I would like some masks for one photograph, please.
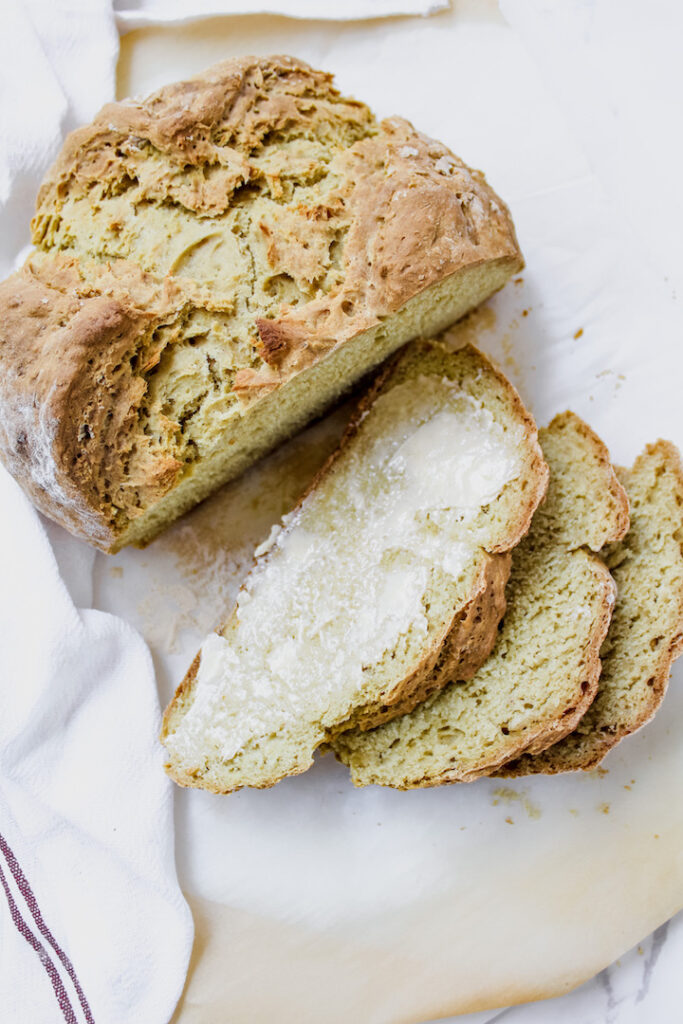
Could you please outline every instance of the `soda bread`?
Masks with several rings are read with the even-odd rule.
[[[467,346],[454,354],[437,342],[409,344],[383,371],[352,422],[342,442],[297,507],[263,545],[226,626],[208,638],[165,714],[162,737],[168,752],[167,771],[179,783],[225,793],[244,786],[263,787],[310,767],[315,749],[348,727],[368,728],[413,707],[454,673],[469,678],[493,646],[504,606],[503,591],[509,568],[509,550],[519,543],[546,488],[547,473],[532,420],[511,385],[475,350]]]
[[[0,456],[40,510],[104,551],[146,542],[167,524],[322,411],[342,392],[411,337],[435,335],[502,286],[523,264],[509,212],[479,173],[398,117],[378,122],[366,105],[339,95],[330,76],[290,57],[230,59],[187,81],[169,86],[145,99],[110,104],[88,125],[71,134],[39,193],[33,228],[34,251],[21,271],[0,285]]]
[[[565,412],[538,434],[551,471],[546,502],[537,510],[529,533],[512,554],[512,568],[506,593],[507,609],[495,650],[468,683],[451,674],[452,683],[409,714],[364,734],[357,729],[337,737],[332,744],[338,758],[348,765],[355,785],[379,784],[404,789],[471,780],[491,773],[523,751],[540,751],[572,730],[595,697],[600,669],[599,651],[608,627],[614,600],[614,585],[606,567],[592,552],[623,536],[628,526],[627,498],[612,469],[605,446],[577,416]]]
[[[608,547],[602,554],[617,584],[617,599],[609,631],[601,651],[602,671],[595,701],[570,735],[538,756],[524,756],[505,768],[505,775],[516,776],[541,772],[550,774],[596,767],[611,748],[652,718],[665,695],[672,662],[683,650],[683,472],[678,451],[668,442],[660,441],[647,447],[630,470],[616,470],[630,500],[631,527],[623,540]]]

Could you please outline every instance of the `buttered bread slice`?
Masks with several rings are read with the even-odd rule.
[[[530,532],[513,553],[503,627],[492,654],[468,683],[451,674],[453,682],[411,713],[366,733],[354,729],[338,737],[333,745],[339,759],[349,765],[355,785],[379,784],[404,789],[470,780],[491,773],[523,751],[540,751],[572,730],[595,697],[600,669],[599,652],[609,624],[616,591],[607,567],[592,552],[623,536],[628,526],[628,502],[610,464],[607,451],[595,434],[576,416],[566,412],[538,434],[551,471],[547,499],[535,514]]]
[[[208,637],[164,717],[162,738],[168,752],[167,772],[179,783],[225,793],[244,786],[263,787],[310,767],[315,749],[349,727],[368,727],[415,706],[454,672],[467,679],[491,650],[504,606],[503,591],[509,568],[509,551],[523,536],[547,485],[547,472],[532,419],[511,384],[470,346],[453,353],[435,341],[408,345],[383,372],[358,411],[341,444],[298,505],[262,547],[225,627]]]
[[[630,500],[631,526],[625,538],[602,552],[617,585],[617,598],[611,625],[601,652],[602,668],[596,699],[571,734],[536,757],[524,756],[507,766],[505,775],[516,776],[542,772],[548,774],[594,768],[614,745],[652,719],[664,697],[673,660],[683,652],[683,470],[678,450],[670,442],[660,441],[647,447],[631,469],[616,470]]]

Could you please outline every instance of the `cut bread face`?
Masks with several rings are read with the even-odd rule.
[[[339,95],[330,76],[289,56],[234,58],[145,98],[107,105],[91,123],[70,135],[41,189],[32,226],[35,249],[20,272],[0,284],[0,457],[42,512],[104,551],[147,542],[168,524],[311,420],[409,339],[437,334],[500,288],[523,264],[508,210],[479,173],[398,117],[379,122],[365,104]]]
[[[259,551],[230,619],[220,632],[209,636],[165,715],[162,738],[168,752],[167,771],[179,783],[226,793],[244,786],[263,787],[310,767],[315,750],[344,729],[368,727],[415,706],[455,670],[469,676],[492,649],[504,604],[503,591],[509,568],[509,551],[524,535],[548,482],[534,424],[510,383],[470,346],[453,353],[437,342],[410,344],[385,368],[359,408],[341,444],[297,506]]]
[[[653,717],[665,694],[673,660],[683,651],[683,474],[679,453],[671,443],[660,441],[646,448],[630,470],[616,470],[630,500],[631,526],[623,540],[606,548],[603,554],[617,585],[617,597],[610,627],[601,652],[602,668],[596,699],[571,734],[536,757],[525,756],[507,766],[505,773],[509,776],[594,769],[610,749]]]
[[[577,416],[565,412],[538,434],[551,472],[547,498],[535,515],[529,533],[513,552],[511,572],[506,591],[507,608],[499,637],[490,657],[468,682],[452,676],[450,684],[411,713],[364,734],[356,729],[337,737],[332,744],[338,758],[348,765],[355,785],[376,784],[406,789],[474,779],[491,773],[524,750],[540,751],[572,730],[595,696],[600,668],[599,651],[609,624],[615,592],[607,567],[591,552],[622,536],[628,526],[628,500],[611,467],[605,446]]]

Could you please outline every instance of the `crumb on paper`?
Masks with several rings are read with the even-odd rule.
[[[530,819],[535,820],[541,817],[541,809],[531,801],[525,791],[518,792],[518,791],[509,787],[500,787],[493,792],[493,806],[497,806],[501,803],[509,804],[515,802],[519,802]]]
[[[603,778],[609,774],[609,770],[603,767],[598,767],[587,773],[589,777],[599,779]]]
[[[111,566],[109,569],[109,574],[111,578],[117,579],[121,579],[124,574],[124,570],[122,566]]]
[[[509,816],[505,818],[505,822],[508,824],[513,825],[514,823],[513,818]]]
[[[520,277],[513,279],[513,283],[516,285],[520,285],[524,283],[524,278],[520,276]]]
[[[660,835],[658,834],[654,834],[654,838],[657,839],[661,838],[660,837]]]
[[[505,325],[500,324],[498,316],[492,305],[484,304],[471,312],[456,324],[445,332],[442,338],[451,351],[456,351],[468,344],[485,350],[504,371],[521,388],[524,382],[523,370],[517,358],[519,347],[520,316],[512,316]],[[529,314],[531,306],[520,313],[522,317]]]
[[[595,374],[596,379],[609,378],[613,378],[612,383],[613,383],[615,392],[619,390],[626,379],[625,375],[622,373],[617,373],[613,370],[608,368]]]
[[[502,352],[502,363],[508,375],[516,377],[518,379],[522,377],[522,372],[515,355],[515,348],[510,333],[505,333],[500,341]]]
[[[569,813],[574,816],[577,817],[579,813],[578,809],[574,808],[569,808]]]
[[[598,809],[601,813],[605,815],[609,814],[610,810],[610,803],[604,802],[598,805]]]
[[[497,316],[492,306],[484,304],[471,312],[444,333],[443,340],[451,350],[456,351],[467,344],[471,344],[477,347],[481,347],[480,335],[484,332],[492,331],[497,325]]]
[[[574,340],[578,340],[582,337],[584,333],[584,329],[582,327],[577,329],[573,336]]]

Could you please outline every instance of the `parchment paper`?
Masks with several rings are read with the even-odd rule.
[[[680,665],[656,722],[619,746],[596,773],[502,784],[499,780],[411,793],[352,789],[345,769],[326,756],[309,773],[266,791],[219,797],[195,791],[177,792],[177,851],[181,881],[196,915],[197,941],[186,993],[176,1019],[183,1023],[244,1022],[404,1024],[561,993],[598,971],[683,906],[683,746],[683,679]],[[120,66],[120,92],[140,93],[235,53],[290,52],[337,73],[340,87],[369,101],[380,114],[401,113],[485,172],[511,206],[527,262],[527,269],[464,328],[470,337],[501,362],[541,423],[568,406],[588,420],[609,444],[616,461],[629,464],[647,441],[663,436],[683,445],[679,389],[683,368],[679,312],[661,268],[644,258],[631,220],[612,203],[609,184],[596,176],[521,40],[489,2],[457,4],[447,15],[340,26],[261,17],[222,19],[174,30],[147,30],[126,36]],[[345,418],[341,409],[199,509],[147,550],[97,557],[95,604],[135,623],[152,646],[163,702],[179,682],[205,632],[223,618],[257,543],[291,502],[337,438]]]

